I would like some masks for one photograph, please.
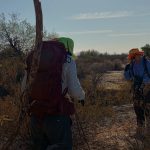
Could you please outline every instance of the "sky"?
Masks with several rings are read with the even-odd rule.
[[[49,33],[55,32],[59,34],[59,36],[65,36],[69,37],[73,39],[75,44],[75,48],[74,49],[75,53],[79,53],[80,51],[92,49],[97,50],[102,53],[126,53],[132,48],[140,48],[146,44],[150,44],[150,0],[41,0],[42,6],[44,27]],[[33,0],[0,0],[0,13],[10,14],[12,13],[16,13],[20,14],[20,18],[25,19],[29,22],[34,25],[35,23],[35,15],[34,11]]]

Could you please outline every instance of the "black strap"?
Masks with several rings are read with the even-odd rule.
[[[133,60],[131,61],[131,72],[129,71],[130,74],[130,77],[133,75],[133,77],[135,77],[134,70],[133,70],[134,63]],[[131,75],[131,74],[133,74]]]
[[[62,94],[63,97],[65,97],[68,92],[68,88],[65,88]]]
[[[148,76],[150,79],[150,74],[148,70],[147,64],[147,60],[145,56],[143,57],[144,59],[144,66],[145,72]]]
[[[71,58],[69,54],[69,56],[67,55],[66,61],[67,63],[71,63]]]

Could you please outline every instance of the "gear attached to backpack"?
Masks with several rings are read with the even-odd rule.
[[[31,90],[29,96],[29,102],[31,105],[29,112],[32,116],[32,114],[37,116],[38,117],[43,117],[46,115],[55,115],[59,114],[70,115],[74,114],[75,111],[74,104],[69,101],[68,100],[62,92],[62,73],[63,65],[66,61],[67,57],[67,52],[63,44],[57,41],[44,41],[43,40],[42,45],[40,60],[39,67],[35,78],[31,86]],[[27,60],[27,73],[29,77],[32,60],[32,59],[34,51],[33,51],[28,55]]]

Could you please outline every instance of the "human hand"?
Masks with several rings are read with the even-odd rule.
[[[127,64],[125,67],[125,71],[128,71],[130,67],[130,64]]]
[[[83,107],[85,103],[84,100],[79,100],[78,103],[82,103],[81,104]]]

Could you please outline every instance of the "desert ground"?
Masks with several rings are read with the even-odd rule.
[[[73,136],[74,148],[76,150],[88,150],[87,142],[91,150],[133,150],[148,150],[146,144],[147,140],[143,139],[144,140],[135,138],[136,120],[135,115],[133,109],[132,102],[127,101],[123,104],[106,106],[107,107],[102,107],[98,104],[94,105],[85,104],[84,108],[83,108],[77,104],[77,112],[78,116],[72,116],[73,124],[72,128],[73,132]],[[6,144],[6,142],[13,132],[17,126],[16,121],[18,114],[18,109],[15,104],[12,103],[11,97],[8,96],[0,100],[0,147]],[[106,87],[106,90],[115,90],[120,91],[118,84],[123,86],[126,82],[123,78],[123,71],[114,71],[106,73],[101,84],[104,84],[104,87]],[[21,128],[21,134],[18,134],[16,138],[10,148],[10,150],[26,150],[30,149],[30,143],[29,136],[26,136],[26,131],[28,127],[24,124]],[[126,94],[131,95],[130,92]],[[125,94],[124,92],[120,94]],[[113,100],[113,97],[110,99]]]

